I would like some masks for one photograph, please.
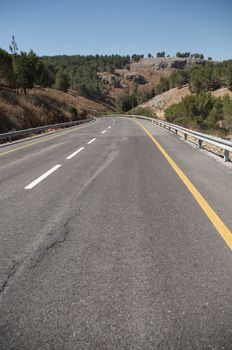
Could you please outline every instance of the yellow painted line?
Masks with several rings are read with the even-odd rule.
[[[151,134],[143,125],[136,121],[137,124],[143,129],[163,155],[174,170],[186,186],[200,206],[208,218],[214,226],[218,232],[227,244],[232,251],[232,233],[229,229],[223,222],[197,189],[174,161],[163,148],[158,142]]]
[[[0,153],[0,157],[17,151],[20,150],[30,147],[43,142],[48,141],[50,140],[66,134],[72,132],[76,131],[76,128],[74,129],[63,132],[58,132],[58,134],[53,136],[50,136],[41,140],[16,148],[13,149],[2,153]],[[78,130],[89,126],[93,124],[87,124],[89,125],[84,125],[77,128]]]

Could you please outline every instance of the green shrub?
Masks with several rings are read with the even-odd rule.
[[[165,117],[167,121],[180,125],[196,129],[204,129],[208,128],[213,129],[218,129],[218,120],[224,120],[228,123],[232,122],[232,101],[228,96],[215,98],[211,93],[207,92],[202,92],[195,95],[189,95],[184,97],[180,103],[174,104],[167,108],[165,112]]]
[[[74,116],[74,118],[78,116],[78,112],[76,107],[72,105],[70,106],[69,106],[68,110],[72,116],[73,118]]]
[[[130,110],[128,114],[133,115],[140,115],[148,117],[155,118],[156,116],[156,115],[151,108],[147,107],[138,107],[140,106],[136,107]]]

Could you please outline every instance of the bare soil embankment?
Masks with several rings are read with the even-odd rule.
[[[78,96],[72,96],[64,92],[53,89],[33,89],[25,95],[7,91],[0,91],[0,132],[4,132],[30,128],[51,124],[71,121],[85,118],[88,114],[95,115],[99,112],[103,111],[107,111],[107,107],[97,102]]]

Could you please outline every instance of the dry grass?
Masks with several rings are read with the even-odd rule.
[[[14,130],[35,127],[43,125],[69,121],[84,117],[88,114],[96,114],[101,111],[106,111],[106,107],[98,103],[82,97],[75,97],[63,92],[52,89],[34,89],[29,91],[27,95],[22,95],[7,91],[0,91],[0,132],[4,132]],[[74,106],[78,112],[78,117],[73,117],[69,110],[70,106]]]

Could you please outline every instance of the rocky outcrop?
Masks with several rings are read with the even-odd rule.
[[[180,60],[174,60],[174,61],[170,63],[170,69],[183,69],[187,67],[187,60],[178,61]]]
[[[124,75],[125,74],[120,74],[116,72],[117,73],[111,74],[107,73],[103,74],[100,74],[99,77],[104,84],[114,88],[124,88],[128,87],[127,81],[131,82],[129,83],[146,84],[147,82],[143,75],[136,73],[131,73]]]
[[[126,85],[121,79],[118,74],[104,74],[106,75],[101,75],[100,78],[105,85],[109,85],[110,87],[117,88],[125,88],[126,86]]]
[[[143,75],[136,73],[131,73],[126,75],[126,79],[133,83],[142,84],[146,84],[147,82]]]

